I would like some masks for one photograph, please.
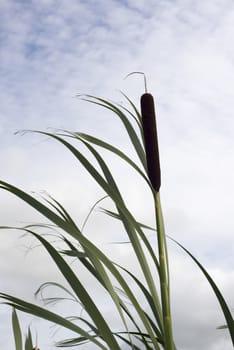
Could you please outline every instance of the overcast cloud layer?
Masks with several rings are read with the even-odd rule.
[[[0,0],[0,143],[1,178],[26,190],[39,193],[46,190],[64,204],[81,225],[93,203],[103,195],[69,154],[60,146],[39,135],[27,134],[22,137],[13,133],[21,129],[34,129],[61,128],[87,132],[110,141],[132,155],[125,133],[116,118],[109,113],[73,97],[80,93],[88,93],[122,102],[123,98],[117,90],[122,90],[138,104],[140,96],[143,92],[143,82],[140,76],[124,77],[132,71],[145,71],[147,78],[149,91],[154,95],[156,102],[162,169],[162,200],[168,234],[178,240],[193,252],[208,269],[223,292],[231,308],[234,308],[234,195],[234,120],[233,116],[234,98],[234,4],[231,0],[215,1],[99,0],[46,0],[34,1]],[[172,293],[176,341],[180,350],[229,350],[233,347],[226,331],[219,331],[215,328],[223,323],[223,316],[209,287],[201,274],[186,256],[173,244],[169,242],[172,282]],[[59,275],[41,248],[35,248],[28,253],[30,240],[20,240],[17,233],[1,232],[0,259],[0,290],[33,301],[33,293],[40,283],[49,280],[62,281]],[[129,258],[129,249],[122,246],[109,246],[109,242],[123,239],[118,226],[112,225],[100,213],[95,213],[88,224],[87,232],[112,258],[127,264],[134,270],[134,260]],[[110,157],[110,162],[125,193],[130,207],[140,220],[153,225],[153,217],[148,204],[149,199],[142,184]],[[13,225],[40,220],[37,214],[8,194],[0,192],[0,225]],[[9,307],[0,307],[0,349],[13,349]],[[54,349],[50,336],[55,332],[41,321],[33,320],[33,327],[37,329],[41,349]],[[25,330],[32,318],[20,314]],[[101,303],[103,296],[97,291]],[[88,281],[92,290],[92,280]]]

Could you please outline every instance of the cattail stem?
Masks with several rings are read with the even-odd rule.
[[[155,210],[157,230],[158,245],[159,259],[159,274],[161,295],[162,311],[163,316],[164,334],[164,350],[175,350],[175,347],[173,337],[172,322],[170,300],[170,294],[169,271],[169,266],[167,248],[165,231],[162,211],[160,199],[160,194],[157,192],[155,192]]]
[[[156,120],[154,104],[154,100],[152,95],[148,93],[144,93],[141,98],[141,104],[142,122],[145,145],[148,175],[152,186],[155,191],[158,192],[160,188],[161,184],[161,176],[159,155],[158,142],[156,124]]]

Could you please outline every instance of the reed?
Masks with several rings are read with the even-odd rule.
[[[41,200],[15,186],[4,181],[0,181],[0,188],[14,195],[43,215],[45,222],[41,224],[29,225],[17,228],[33,236],[45,249],[69,285],[69,289],[55,282],[45,283],[40,286],[37,294],[49,286],[60,289],[73,300],[81,304],[85,312],[85,318],[79,315],[74,319],[70,319],[41,306],[4,293],[0,293],[0,298],[7,304],[13,307],[13,315],[12,319],[16,350],[23,350],[22,336],[17,315],[15,310],[33,315],[63,327],[73,334],[70,338],[59,341],[56,345],[60,347],[81,346],[89,341],[91,347],[106,350],[121,350],[122,346],[137,350],[143,349],[150,350],[176,350],[172,327],[172,319],[170,301],[170,287],[167,245],[160,199],[161,175],[154,101],[151,94],[146,93],[141,96],[141,114],[130,99],[123,94],[130,107],[121,106],[105,99],[88,95],[79,97],[108,110],[120,120],[128,134],[130,142],[134,148],[138,161],[134,161],[119,148],[94,136],[66,130],[53,133],[41,131],[33,131],[39,135],[45,135],[64,146],[85,169],[97,184],[112,201],[115,207],[115,211],[103,210],[105,214],[122,223],[126,236],[126,240],[131,246],[135,254],[139,268],[144,276],[144,281],[140,280],[127,266],[122,266],[121,262],[115,262],[83,234],[83,228],[80,228],[61,203],[51,197]],[[139,222],[128,207],[116,181],[105,160],[97,148],[106,150],[117,156],[130,167],[144,180],[152,195],[152,201],[155,213],[155,228]],[[106,319],[105,313],[75,271],[70,263],[71,258],[86,269],[87,273],[94,277],[104,293],[108,293],[113,302],[114,311],[118,314],[121,321],[118,331],[112,329]],[[205,269],[195,257],[180,244],[176,242],[193,260],[201,270],[208,281],[215,294],[224,314],[232,343],[234,345],[234,322],[230,311],[220,291]],[[64,245],[64,250],[56,248],[39,230],[46,229],[57,233]],[[99,166],[95,166],[79,149],[79,143],[85,146]],[[153,231],[157,239],[158,251],[153,248],[147,236],[147,230]],[[143,295],[144,303],[138,300],[131,286],[130,279]],[[29,330],[24,349],[32,350],[32,337]],[[9,226],[0,228],[6,230],[16,229]],[[158,291],[157,278],[161,284]],[[54,297],[53,302],[61,299]],[[73,145],[77,142],[78,146]],[[144,309],[143,304],[147,305]]]

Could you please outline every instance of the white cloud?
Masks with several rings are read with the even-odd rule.
[[[205,263],[218,281],[232,308],[233,252],[233,150],[233,103],[234,51],[232,43],[233,34],[234,5],[230,0],[206,2],[178,1],[98,1],[83,1],[48,0],[27,2],[14,0],[0,1],[1,22],[0,41],[1,45],[0,64],[1,83],[0,96],[1,100],[0,125],[1,145],[0,158],[2,166],[1,178],[31,191],[46,190],[67,206],[80,225],[94,201],[101,197],[102,193],[76,164],[74,158],[56,144],[36,135],[12,136],[17,129],[44,129],[54,127],[90,132],[116,144],[128,153],[129,147],[119,122],[106,111],[73,98],[76,93],[90,93],[121,101],[122,97],[114,89],[122,89],[137,102],[143,90],[143,83],[140,77],[134,76],[124,81],[124,76],[131,71],[140,70],[146,71],[149,89],[155,96],[157,113],[162,167],[162,199],[168,233],[189,247],[192,252]],[[172,251],[175,294],[175,307],[176,335],[181,349],[231,349],[231,344],[224,331],[215,331],[220,315],[206,285],[186,259]],[[1,245],[1,278],[7,288],[14,290],[14,279],[28,287],[30,283],[34,286],[51,272],[41,267],[34,274],[30,264],[24,273],[24,256],[14,246],[15,239],[8,237]],[[122,188],[126,193],[127,202],[140,219],[153,223],[148,196],[138,180],[131,180],[132,173],[125,170],[119,171],[120,164],[108,156]],[[1,192],[1,199],[4,203],[1,213],[1,223],[24,220],[33,221],[37,214]],[[107,232],[108,222],[95,213],[87,227],[87,232],[92,235],[93,229],[99,227],[95,240],[102,244],[107,240],[115,239],[119,228],[114,223],[112,233]],[[129,260],[122,249],[116,248],[116,259],[121,252],[121,262]],[[32,260],[34,265],[40,256],[39,250]],[[199,286],[192,288],[191,295],[186,299],[190,285]],[[21,272],[14,271],[15,266],[21,266]],[[2,333],[9,329],[7,322]],[[108,244],[103,250],[110,251]]]

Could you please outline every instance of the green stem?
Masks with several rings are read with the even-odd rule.
[[[172,322],[170,302],[170,296],[169,273],[169,267],[167,249],[165,231],[159,192],[155,191],[155,210],[156,216],[157,234],[158,242],[159,264],[160,284],[162,307],[163,318],[164,334],[164,350],[175,350],[175,347],[173,339]]]

